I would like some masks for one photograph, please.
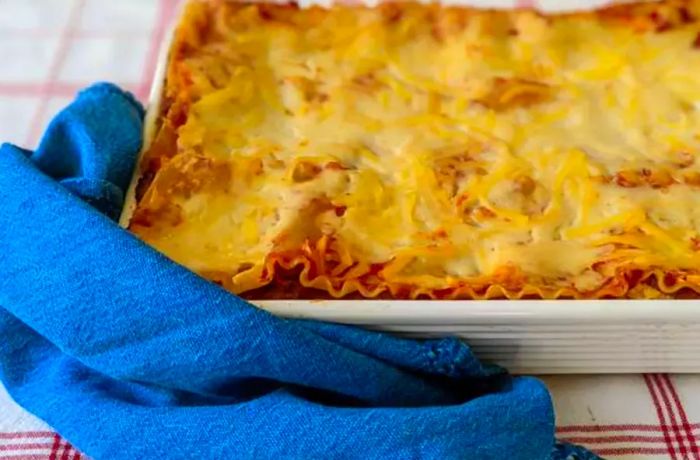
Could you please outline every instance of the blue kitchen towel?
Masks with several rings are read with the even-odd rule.
[[[553,410],[549,394],[541,381],[526,377],[512,378],[500,369],[479,364],[466,345],[456,340],[414,341],[340,325],[276,318],[167,259],[118,227],[114,220],[118,216],[141,139],[143,109],[130,95],[107,83],[84,90],[52,123],[35,153],[5,144],[0,151],[0,379],[16,402],[48,423],[88,455],[96,459],[376,459],[501,459],[598,458],[580,449],[555,442]]]

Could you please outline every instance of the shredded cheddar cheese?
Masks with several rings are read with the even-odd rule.
[[[494,11],[409,3],[300,9],[293,5],[265,5],[212,0],[190,1],[172,47],[158,135],[144,157],[131,231],[169,257],[234,292],[252,297],[350,296],[404,298],[652,298],[700,293],[700,0],[667,0],[584,13],[546,16],[528,10]]]

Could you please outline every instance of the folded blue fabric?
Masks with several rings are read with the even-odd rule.
[[[290,458],[523,459],[598,458],[586,451],[554,442],[553,410],[548,392],[540,381],[526,377],[512,378],[499,369],[479,364],[465,344],[455,340],[414,341],[340,325],[278,318],[256,308],[158,254],[115,224],[141,140],[143,109],[132,97],[106,83],[87,89],[53,121],[36,153],[3,144],[0,158],[0,379],[18,403],[50,424],[84,452],[95,459]]]

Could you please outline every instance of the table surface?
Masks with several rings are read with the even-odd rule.
[[[35,146],[48,121],[71,100],[77,90],[99,80],[112,81],[131,91],[144,102],[148,93],[160,42],[179,0],[122,0],[111,2],[100,0],[0,0],[0,55],[4,59],[0,69],[0,139],[30,148]],[[646,459],[700,459],[700,376],[684,375],[647,374],[620,376],[543,376],[551,390],[556,408],[558,436],[589,447],[605,458]],[[0,460],[80,459],[83,455],[49,427],[14,404],[0,384]],[[475,4],[504,6],[532,4],[526,1],[506,0],[471,0]],[[539,5],[561,5],[560,0],[540,0]],[[577,4],[598,3],[602,1],[577,0]]]

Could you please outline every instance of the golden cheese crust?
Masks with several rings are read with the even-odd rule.
[[[700,0],[667,0],[584,13],[545,16],[528,10],[495,11],[405,3],[301,9],[293,5],[259,5],[216,0],[190,2],[177,31],[169,62],[163,107],[156,138],[144,158],[131,231],[169,257],[236,293],[255,298],[323,297],[471,299],[502,298],[645,298],[696,296],[700,285]]]

